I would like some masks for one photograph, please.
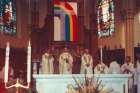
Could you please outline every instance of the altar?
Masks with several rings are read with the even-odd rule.
[[[39,93],[66,93],[68,85],[73,84],[71,85],[75,85],[75,82],[73,77],[78,78],[76,79],[84,80],[85,75],[81,74],[64,75],[56,74],[50,75],[38,74],[34,74],[33,77],[36,81],[36,88],[38,92]],[[113,90],[113,92],[111,93],[129,93],[128,90],[129,83],[128,83],[130,78],[133,76],[129,74],[95,74],[94,77],[100,79],[98,80],[102,80],[102,85],[103,85],[108,88],[112,88]]]

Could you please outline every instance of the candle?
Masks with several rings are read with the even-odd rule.
[[[140,22],[140,11],[139,13],[139,24]]]
[[[31,0],[29,0],[28,3],[28,19],[29,21],[28,20],[30,26],[31,24]]]
[[[103,51],[101,46],[100,53],[100,61],[103,62]]]
[[[27,52],[27,83],[30,83],[31,81],[31,45],[29,40],[29,42]]]
[[[10,50],[10,46],[9,42],[7,42],[6,47],[6,51],[5,55],[6,53],[5,60],[5,64],[4,77],[4,82],[7,83],[8,81],[8,76],[9,64],[9,56]]]

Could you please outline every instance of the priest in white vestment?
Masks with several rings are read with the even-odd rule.
[[[140,54],[137,54],[138,60],[137,58],[136,65],[136,66],[134,78],[134,80],[135,78],[134,83],[137,87],[137,93],[140,93]]]
[[[71,54],[66,47],[65,49],[64,47],[64,51],[60,54],[59,59],[59,73],[62,74],[72,74],[73,58]]]
[[[85,49],[85,51],[82,56],[81,59],[81,67],[80,72],[81,74],[85,74],[85,70],[86,72],[86,74],[93,74],[93,59],[91,55],[90,54],[88,49]]]
[[[54,62],[54,58],[50,52],[50,50],[47,51],[47,52],[42,55],[42,59],[41,68],[41,72],[44,74],[53,74],[54,72],[54,67],[53,66]]]
[[[117,61],[112,61],[110,64],[109,69],[109,73],[114,74],[121,74],[121,68],[119,64],[118,65]]]
[[[99,62],[94,69],[94,73],[97,74],[107,74],[109,71],[108,66],[103,63],[104,62]]]
[[[134,74],[135,70],[134,65],[131,61],[130,56],[127,56],[126,59],[125,63],[121,66],[121,69],[122,73],[127,74]]]
[[[134,79],[135,70],[134,65],[131,61],[131,60],[130,56],[126,56],[124,64],[121,66],[121,70],[123,74],[132,74],[133,77],[129,79],[129,89],[130,93],[134,92],[133,91]]]
[[[136,62],[136,66],[134,78],[134,80],[135,78],[134,83],[137,87],[137,93],[140,93],[140,60],[137,60]]]

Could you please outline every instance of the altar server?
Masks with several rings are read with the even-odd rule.
[[[115,60],[111,62],[109,68],[109,73],[114,74],[120,74],[121,72],[121,68],[119,64],[118,65],[117,60],[116,62]]]
[[[97,74],[107,74],[109,71],[108,66],[103,63],[104,62],[99,62],[94,69],[94,73]]]

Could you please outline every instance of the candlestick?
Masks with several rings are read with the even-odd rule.
[[[27,83],[30,83],[31,81],[31,45],[29,40],[29,42],[27,52]]]
[[[5,73],[4,77],[5,87],[7,89],[15,87],[16,89],[16,93],[18,93],[19,88],[23,88],[28,89],[30,87],[31,75],[31,45],[29,40],[29,43],[27,51],[27,83],[29,84],[25,85],[21,84],[19,81],[19,79],[17,79],[16,83],[11,85],[8,84],[8,76],[9,64],[9,60],[10,46],[9,42],[8,41],[6,47],[6,51],[5,66],[5,70],[4,75]]]
[[[103,62],[103,51],[101,46],[100,53],[100,61]]]
[[[9,70],[8,72],[9,68],[9,56],[10,50],[10,46],[9,42],[7,42],[6,47],[6,51],[5,55],[6,53],[5,60],[5,64],[4,77],[4,82],[7,83],[8,81],[8,74]]]

